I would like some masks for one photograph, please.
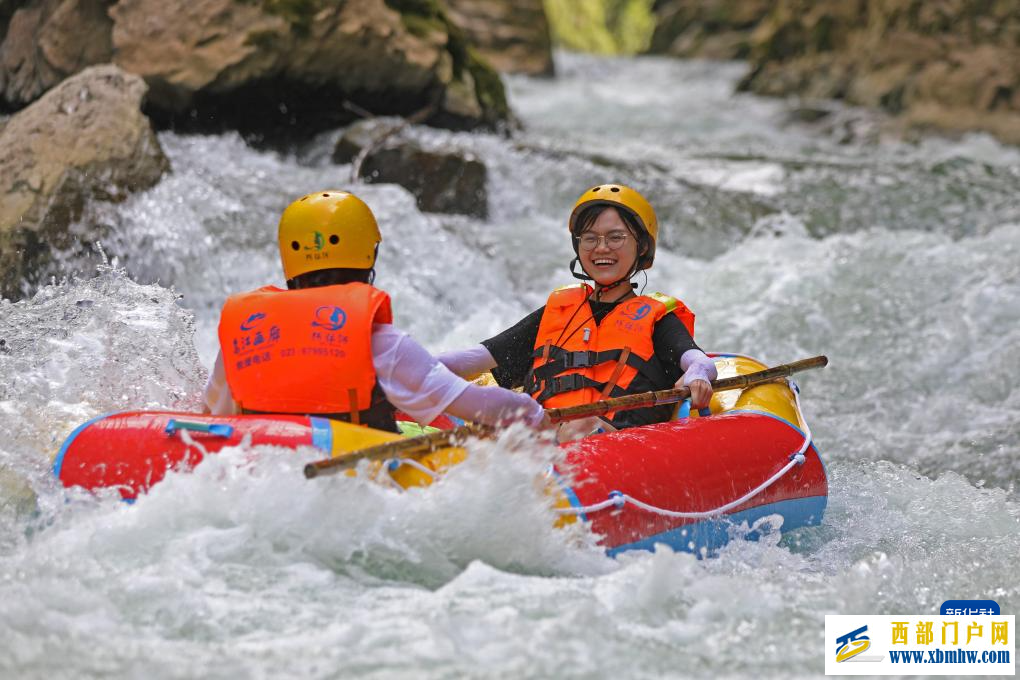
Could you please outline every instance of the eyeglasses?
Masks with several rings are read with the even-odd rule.
[[[574,237],[577,239],[580,249],[586,251],[591,251],[597,248],[600,242],[604,240],[607,247],[611,250],[616,250],[621,248],[627,241],[629,237],[628,233],[624,231],[615,231],[602,236],[590,233],[583,234],[579,237]]]

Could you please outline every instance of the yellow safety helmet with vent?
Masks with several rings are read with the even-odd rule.
[[[370,269],[374,267],[381,235],[373,213],[361,199],[345,191],[329,190],[309,194],[291,203],[281,216],[278,232],[281,260],[285,276],[288,280],[305,273],[333,268]]]
[[[658,224],[654,210],[649,202],[636,190],[621,184],[601,184],[586,191],[576,202],[570,216],[569,227],[572,236],[578,235],[575,231],[577,218],[585,209],[594,205],[608,205],[625,211],[634,218],[648,236],[648,250],[638,258],[638,270],[651,268],[654,258],[658,233]],[[576,251],[576,240],[574,246]]]

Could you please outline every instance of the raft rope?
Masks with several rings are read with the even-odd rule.
[[[577,507],[555,508],[555,512],[560,515],[588,514],[610,508],[621,509],[628,503],[647,512],[671,518],[686,519],[709,519],[717,517],[749,501],[766,490],[794,467],[804,464],[806,458],[805,454],[812,441],[811,431],[802,415],[799,397],[799,388],[793,380],[786,379],[795,396],[796,412],[800,423],[804,428],[805,438],[800,448],[790,456],[789,461],[766,481],[743,496],[715,509],[697,512],[685,512],[673,511],[649,504],[618,491],[612,491],[605,501],[586,506]]]
[[[788,378],[787,382],[795,396],[795,408],[799,423],[803,427],[805,438],[799,449],[790,455],[789,461],[779,470],[763,483],[743,496],[722,506],[711,510],[695,512],[684,512],[674,511],[652,505],[618,491],[611,491],[607,500],[587,506],[576,507],[554,508],[555,513],[561,515],[585,515],[610,508],[621,509],[628,503],[647,512],[671,518],[686,519],[710,519],[721,515],[749,501],[763,492],[796,466],[802,465],[806,459],[805,455],[812,442],[812,434],[802,414],[799,387],[793,380]],[[438,478],[439,474],[414,459],[395,458],[386,461],[383,465],[389,479],[400,491],[404,490],[391,475],[402,466],[409,466],[418,470],[434,480]]]

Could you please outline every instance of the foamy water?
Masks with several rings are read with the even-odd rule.
[[[114,267],[48,287],[31,299],[0,307],[0,675],[12,677],[780,677],[821,675],[825,657],[825,613],[928,614],[947,598],[990,598],[1012,613],[1020,600],[1014,564],[1020,549],[1020,392],[1020,152],[983,136],[907,144],[890,139],[845,143],[845,125],[810,127],[790,122],[783,102],[731,95],[740,65],[646,60],[610,60],[563,55],[558,81],[511,80],[511,100],[528,129],[514,138],[413,129],[422,143],[470,150],[489,166],[490,221],[420,213],[409,193],[395,186],[356,186],[378,215],[384,236],[377,282],[394,296],[397,323],[436,350],[468,345],[499,331],[541,304],[551,287],[569,282],[566,216],[580,191],[610,178],[642,187],[661,215],[663,238],[647,287],[682,297],[698,314],[698,340],[705,349],[752,354],[774,364],[824,352],[831,367],[800,376],[805,411],[830,474],[830,501],[823,526],[761,543],[734,542],[712,561],[663,550],[608,559],[581,528],[560,532],[536,479],[556,452],[518,430],[475,448],[472,459],[435,487],[402,494],[359,478],[303,479],[300,468],[316,454],[261,447],[229,449],[187,474],[174,474],[133,505],[60,488],[48,471],[52,455],[75,425],[102,412],[133,408],[194,409],[212,355],[218,307],[227,293],[279,281],[274,240],[276,218],[290,200],[310,190],[346,185],[349,169],[324,162],[333,134],[293,157],[249,149],[239,138],[160,135],[175,170],[156,187],[122,205],[94,207],[115,230],[105,245]],[[860,112],[839,112],[859,128],[871,124]]]

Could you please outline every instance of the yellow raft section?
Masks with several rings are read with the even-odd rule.
[[[384,469],[385,463],[378,463],[371,466],[371,476],[375,478],[386,473],[398,484],[404,488],[427,486],[434,482],[434,475],[439,474],[446,469],[463,461],[467,455],[466,449],[459,447],[447,447],[422,455],[416,455],[409,457],[426,470],[410,465],[401,465],[393,469]],[[405,439],[404,435],[333,420],[329,422],[332,433],[331,457],[336,458],[377,445]],[[345,473],[351,477],[356,474],[352,469]]]
[[[777,417],[804,431],[805,426],[797,405],[796,396],[786,380],[782,380],[739,390],[727,390],[714,393],[709,407],[713,415],[728,412],[757,412]],[[750,357],[730,354],[718,354],[713,357],[718,373],[718,380],[766,370],[768,366]],[[690,414],[693,419],[700,416],[693,409]]]

